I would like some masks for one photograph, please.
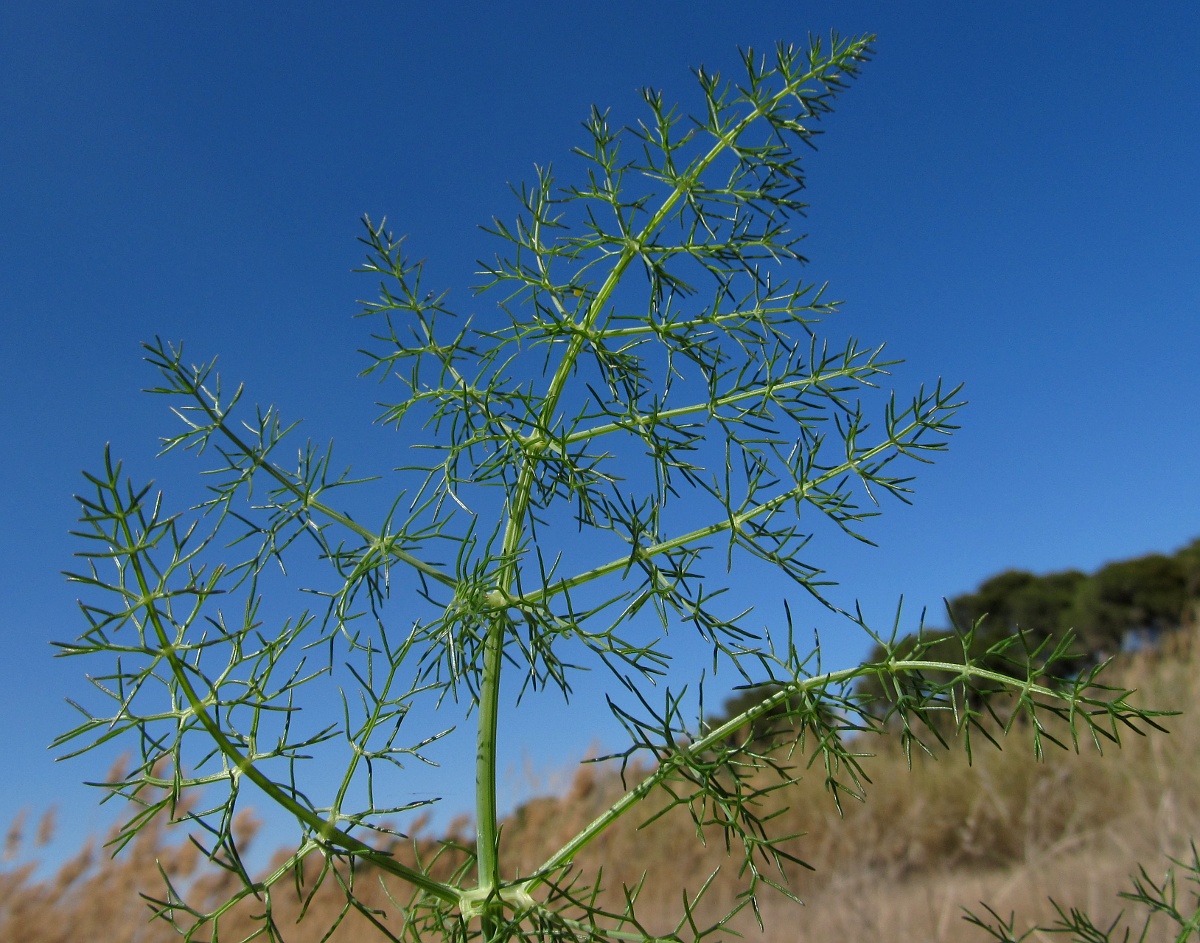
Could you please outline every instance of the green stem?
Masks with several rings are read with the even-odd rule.
[[[760,717],[804,691],[839,684],[869,673],[887,671],[893,674],[926,670],[944,672],[1020,688],[1024,695],[1036,694],[1061,699],[1064,695],[1047,687],[981,668],[948,662],[917,660],[903,660],[860,666],[822,674],[787,685],[763,701],[662,760],[652,774],[630,790],[550,857],[523,886],[528,892],[544,884],[557,871],[570,864],[580,852],[679,768],[686,766],[691,756],[701,754],[722,742]]]
[[[500,611],[491,618],[484,644],[477,738],[476,782],[477,840],[479,891],[487,892],[499,886],[496,782],[497,720],[504,640],[508,624],[506,613]],[[618,257],[573,334],[549,384],[539,412],[539,429],[552,429],[555,412],[584,345],[630,264],[668,219],[679,201],[685,196],[686,187],[677,184],[636,237],[626,239]],[[503,564],[498,577],[498,589],[512,598],[516,584],[519,551],[526,532],[526,517],[538,456],[527,450],[509,504],[501,551]],[[689,170],[688,179],[695,180],[755,122],[764,114],[758,107],[727,130]],[[812,73],[788,85],[772,99],[780,102],[812,77]],[[495,929],[485,906],[483,931],[485,939],[490,939]]]
[[[505,620],[501,612],[491,619],[484,645],[483,662],[483,677],[481,685],[477,734],[476,781],[476,799],[477,863],[479,888],[483,890],[495,889],[500,883],[498,852],[498,840],[499,836],[496,789],[496,767],[499,696],[505,626]]]
[[[685,765],[688,758],[717,744],[778,704],[811,687],[827,685],[851,678],[864,672],[860,666],[820,675],[785,687],[749,710],[728,721],[698,740],[661,761],[652,774],[624,794],[620,799],[590,823],[565,845],[551,856],[524,885],[528,892],[546,882],[554,872],[571,863],[580,852],[676,770]]]
[[[318,500],[295,483],[292,478],[257,453],[226,425],[223,415],[214,409],[202,394],[204,388],[191,383],[177,360],[175,374],[185,383],[193,398],[214,423],[217,429],[234,444],[237,449],[257,467],[265,471],[278,483],[300,500],[306,508],[343,526],[373,546],[381,544],[379,536],[353,519]],[[411,566],[426,576],[446,586],[455,587],[457,583],[454,577],[408,553],[394,547],[388,547],[389,554],[397,560]]]

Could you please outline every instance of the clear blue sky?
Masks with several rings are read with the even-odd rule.
[[[174,430],[164,404],[138,392],[152,381],[138,344],[157,335],[186,342],[197,360],[219,355],[225,376],[249,381],[251,397],[305,419],[314,439],[336,436],[342,459],[373,469],[402,461],[396,434],[370,426],[377,388],[356,376],[367,325],[350,317],[374,283],[349,271],[360,261],[359,216],[385,216],[464,309],[477,260],[495,251],[476,225],[516,211],[508,189],[551,161],[566,177],[589,105],[610,106],[618,124],[641,118],[639,87],[661,86],[669,99],[692,96],[691,65],[733,72],[739,47],[804,40],[808,32],[879,33],[876,58],[840,103],[809,163],[808,278],[829,281],[853,333],[907,359],[897,389],[940,377],[963,383],[970,403],[948,455],[921,475],[914,506],[891,505],[869,529],[878,549],[826,540],[811,555],[844,585],[835,598],[885,620],[902,593],[914,615],[1006,568],[1091,570],[1109,560],[1178,547],[1200,534],[1200,414],[1195,387],[1200,341],[1200,6],[1190,2],[818,3],[732,2],[480,3],[95,3],[6,2],[0,10],[0,300],[3,407],[0,708],[5,726],[0,822],[20,807],[58,803],[73,830],[106,820],[79,781],[103,774],[100,759],[53,765],[46,744],[74,719],[63,698],[86,695],[81,663],[51,659],[50,641],[75,638],[81,622],[60,571],[71,567],[78,472],[98,464],[104,444],[170,492],[179,467],[154,464],[157,435]],[[515,789],[522,755],[544,770],[613,735],[591,693],[580,711],[542,713],[512,742]],[[468,807],[470,739],[437,782],[413,782]],[[827,665],[861,658],[867,644],[813,613],[806,626],[827,629]]]

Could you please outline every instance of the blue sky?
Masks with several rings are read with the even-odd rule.
[[[427,262],[426,276],[467,310],[477,261],[496,250],[477,225],[517,212],[508,188],[552,161],[565,181],[589,106],[609,106],[617,124],[642,117],[638,88],[660,86],[668,99],[692,97],[691,66],[733,72],[738,48],[804,40],[809,32],[878,33],[877,56],[840,103],[808,165],[807,276],[846,301],[841,325],[868,343],[884,341],[908,363],[895,374],[900,392],[939,377],[964,385],[969,404],[947,456],[921,474],[913,507],[891,504],[868,529],[877,549],[826,538],[811,555],[842,584],[836,598],[886,622],[901,593],[913,615],[1005,568],[1092,570],[1111,559],[1174,549],[1199,535],[1200,410],[1195,407],[1200,305],[1200,8],[1191,3],[679,3],[317,3],[95,4],[7,3],[0,12],[0,303],[3,411],[0,707],[7,727],[0,819],[54,802],[71,830],[106,820],[80,782],[103,774],[100,759],[54,764],[46,744],[74,719],[63,698],[85,695],[82,664],[52,659],[49,643],[79,634],[74,591],[59,574],[72,566],[73,495],[109,441],[140,478],[155,478],[169,493],[185,466],[154,463],[158,435],[174,430],[164,404],[138,392],[153,381],[138,344],[155,336],[184,341],[197,360],[218,356],[225,376],[247,381],[252,399],[280,405],[316,439],[336,438],[341,459],[374,469],[409,442],[371,425],[377,388],[357,377],[367,325],[351,318],[375,284],[350,270],[361,261],[358,218],[383,216]],[[522,790],[522,764],[549,771],[614,734],[592,702],[573,712],[540,709],[510,742],[512,794]],[[414,790],[447,795],[449,807],[468,807],[470,742],[460,742],[464,762],[448,757],[440,779],[415,781]],[[815,612],[805,627],[825,630],[827,664],[851,662],[868,644]],[[778,611],[778,599],[763,586],[763,612]]]

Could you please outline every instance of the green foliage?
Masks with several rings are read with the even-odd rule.
[[[374,514],[351,513],[347,493],[363,484],[335,467],[330,450],[299,442],[276,408],[247,409],[209,365],[192,366],[178,347],[157,341],[146,348],[182,430],[164,440],[165,452],[190,450],[207,461],[208,498],[191,511],[174,511],[108,456],[80,499],[85,631],[64,653],[102,661],[92,693],[104,706],[58,740],[79,752],[116,740],[137,752],[129,772],[104,788],[135,803],[118,846],[159,816],[179,816],[201,831],[205,853],[241,884],[218,908],[188,904],[188,887],[172,885],[153,905],[191,940],[216,934],[222,917],[244,901],[255,908],[261,936],[282,938],[272,905],[277,895],[332,885],[389,940],[649,939],[632,886],[601,903],[601,876],[577,870],[574,857],[622,817],[646,808],[685,810],[701,834],[719,834],[744,879],[744,893],[717,922],[697,922],[707,884],[684,896],[671,940],[719,934],[768,887],[780,887],[795,856],[759,805],[801,773],[742,732],[779,717],[836,799],[862,795],[864,779],[844,732],[894,729],[909,750],[950,734],[996,736],[975,705],[1005,687],[1039,754],[1046,742],[1116,741],[1155,717],[1086,673],[1062,684],[992,669],[1015,652],[1012,638],[943,658],[930,644],[883,645],[873,663],[829,672],[784,629],[768,632],[702,570],[745,557],[767,563],[799,590],[824,601],[822,571],[807,559],[810,515],[855,536],[879,497],[908,495],[907,459],[929,460],[952,430],[958,392],[935,385],[867,407],[889,365],[882,348],[820,341],[818,326],[836,309],[820,287],[798,281],[801,160],[819,120],[869,56],[870,38],[834,39],[762,59],[748,52],[736,85],[699,70],[702,109],[689,121],[650,90],[644,122],[623,131],[593,110],[575,183],[560,188],[549,168],[519,192],[519,218],[490,227],[505,249],[485,268],[479,292],[498,306],[474,320],[459,319],[385,227],[367,223],[365,271],[382,278],[366,372],[394,386],[380,420],[427,437],[390,497]],[[504,697],[570,697],[574,671],[598,666],[615,676],[610,708],[629,736],[616,757],[650,772],[532,873],[506,874],[499,857],[496,780],[498,709]],[[392,817],[411,810],[402,772],[454,729],[409,730],[414,705],[465,702],[475,725],[475,843],[452,871],[393,855]],[[719,669],[774,691],[710,729],[694,718],[695,694],[659,685],[671,654],[653,629],[693,632]],[[233,824],[246,782],[293,815],[300,830],[293,852],[264,875],[248,874]],[[410,890],[389,914],[369,907],[356,887],[368,873],[389,875]],[[874,677],[890,694],[889,724],[863,713],[858,683]],[[1054,668],[1068,653],[1039,649],[1039,665]],[[299,588],[304,608],[281,616]],[[315,771],[341,770],[330,787]]]
[[[1118,651],[1126,631],[1141,630],[1157,633],[1179,627],[1183,619],[1188,599],[1187,575],[1183,561],[1178,556],[1170,557],[1160,554],[1152,554],[1139,558],[1110,564],[1099,570],[1078,595],[1076,613],[1083,642],[1093,651]]]
[[[982,620],[987,628],[987,638],[991,641],[1011,635],[1020,630],[1036,633],[1038,639],[1061,637],[1070,630],[1072,612],[1080,585],[1087,579],[1083,573],[1072,570],[1040,577],[1028,572],[1012,570],[986,580],[976,592],[957,597],[949,604],[950,613],[956,625],[971,626]]]

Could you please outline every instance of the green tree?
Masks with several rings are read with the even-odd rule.
[[[1179,627],[1184,618],[1188,596],[1188,575],[1182,557],[1151,554],[1139,558],[1110,564],[1102,568],[1082,587],[1073,612],[1084,642],[1090,650],[1112,653],[1120,650],[1126,632],[1141,630],[1156,634]]]
[[[955,597],[948,607],[957,626],[972,626],[979,622],[985,630],[981,635],[981,640],[993,641],[1024,630],[1040,641],[1047,638],[1060,637],[1072,628],[1070,619],[1079,587],[1087,580],[1086,574],[1074,570],[1040,576],[1025,571],[1011,570],[987,579],[976,592]]]
[[[855,536],[877,498],[907,495],[908,461],[938,453],[952,429],[958,393],[939,384],[871,405],[875,387],[889,372],[882,348],[820,341],[817,330],[835,308],[819,287],[798,281],[803,152],[813,143],[817,122],[870,55],[870,37],[781,46],[769,61],[747,52],[736,84],[699,70],[701,108],[690,121],[649,90],[644,121],[624,131],[593,111],[573,183],[560,187],[548,168],[519,193],[518,219],[491,226],[505,250],[485,270],[479,293],[499,306],[475,320],[458,319],[384,226],[367,225],[368,272],[382,279],[367,372],[396,387],[382,422],[424,432],[424,462],[402,472],[394,495],[372,515],[347,510],[355,479],[335,466],[330,450],[296,440],[277,408],[248,409],[209,365],[192,366],[176,345],[147,345],[164,396],[184,423],[164,448],[203,455],[210,495],[197,509],[176,511],[107,455],[81,500],[85,632],[65,653],[102,662],[92,694],[105,706],[59,740],[80,751],[117,739],[136,753],[129,772],[105,788],[135,803],[117,845],[159,816],[181,815],[207,835],[206,853],[242,886],[215,910],[188,904],[186,887],[169,886],[156,907],[191,939],[210,935],[239,900],[253,902],[263,936],[281,938],[271,902],[302,873],[345,894],[345,913],[357,910],[391,940],[647,939],[633,887],[610,909],[599,904],[596,876],[578,872],[575,856],[616,822],[660,796],[693,816],[699,832],[721,835],[746,883],[731,912],[756,907],[764,887],[781,887],[792,846],[758,815],[757,799],[800,776],[735,734],[779,713],[820,734],[804,742],[835,797],[863,790],[857,762],[834,726],[893,727],[861,717],[855,682],[872,675],[887,685],[905,746],[921,745],[934,716],[951,709],[968,752],[981,719],[970,706],[973,691],[1010,685],[1035,750],[1042,750],[1048,715],[1093,738],[1112,738],[1154,716],[1084,675],[1062,688],[989,670],[1009,639],[973,659],[931,659],[929,646],[884,647],[875,663],[827,672],[780,621],[770,633],[705,570],[745,558],[766,562],[801,591],[823,600],[822,572],[809,561],[799,520],[815,514]],[[499,857],[496,768],[500,701],[569,697],[576,666],[607,669],[616,678],[610,703],[629,740],[615,756],[650,772],[531,874],[507,873]],[[465,864],[451,872],[394,855],[393,817],[413,808],[389,768],[419,759],[454,730],[409,730],[414,704],[466,702],[475,734],[463,748],[476,758],[475,837]],[[704,728],[684,690],[658,685],[671,653],[650,627],[694,633],[720,671],[777,689],[714,728]],[[247,783],[294,816],[299,830],[291,855],[261,876],[247,873],[233,821]],[[409,887],[390,914],[370,909],[355,889],[367,867]],[[729,917],[701,926],[694,915],[708,884],[685,896],[672,940],[724,933]],[[277,566],[310,559],[328,571],[297,586]],[[342,770],[329,789],[313,768]]]
[[[1197,539],[1179,550],[1175,555],[1183,574],[1186,601],[1184,614],[1185,620],[1196,620],[1200,615],[1197,607],[1200,603],[1200,539]]]

